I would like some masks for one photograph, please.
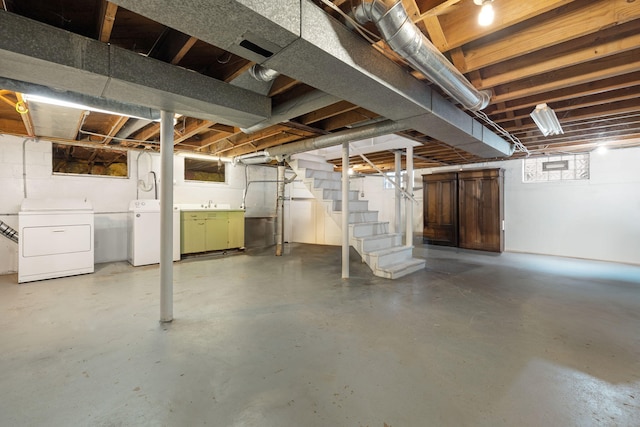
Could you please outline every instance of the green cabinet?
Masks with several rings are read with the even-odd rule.
[[[228,244],[230,248],[235,248],[244,247],[244,211],[235,211],[233,212],[229,212],[228,221]]]
[[[244,211],[239,210],[235,211],[181,211],[181,254],[185,254],[210,251],[215,251],[234,248],[240,248],[244,246]]]

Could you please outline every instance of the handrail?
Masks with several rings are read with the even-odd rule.
[[[417,200],[398,185],[395,181],[390,178],[380,169],[376,166],[363,154],[359,154],[362,159],[366,162],[375,170],[382,175],[384,179],[388,181],[401,192],[404,196],[408,198],[417,204]]]

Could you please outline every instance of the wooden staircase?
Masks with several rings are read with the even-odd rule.
[[[425,260],[412,258],[413,246],[405,246],[402,242],[402,234],[389,233],[389,222],[378,222],[378,212],[369,210],[367,200],[359,200],[357,191],[349,191],[349,237],[350,245],[354,247],[376,276],[392,279],[399,278],[424,268]],[[333,165],[329,163],[300,159],[293,159],[288,162],[294,171],[317,200],[323,203],[326,211],[340,228],[342,223],[342,206],[341,173],[333,171]]]

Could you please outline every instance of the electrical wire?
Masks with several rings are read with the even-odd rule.
[[[492,127],[500,134],[511,141],[514,145],[515,152],[519,152],[526,153],[528,157],[531,153],[529,150],[518,138],[511,134],[499,125],[489,118],[487,114],[481,111],[473,112],[476,117],[480,119],[488,125]]]

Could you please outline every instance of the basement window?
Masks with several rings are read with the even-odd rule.
[[[589,153],[585,154],[574,154],[542,157],[523,159],[523,182],[527,183],[540,182],[577,180],[588,180],[590,176],[590,172]]]
[[[388,179],[383,179],[383,188],[386,189],[393,189],[397,188],[389,181],[389,179],[393,180],[394,182],[396,179],[395,172],[388,172],[384,174]],[[402,189],[405,189],[406,174],[406,170],[401,172],[401,177],[400,182],[399,184]]]
[[[52,172],[55,174],[100,176],[128,178],[128,151],[112,150],[99,148],[75,146],[52,143]]]
[[[185,181],[217,182],[226,183],[225,167],[225,163],[218,160],[210,160],[190,158],[185,158],[184,169],[184,177]]]

